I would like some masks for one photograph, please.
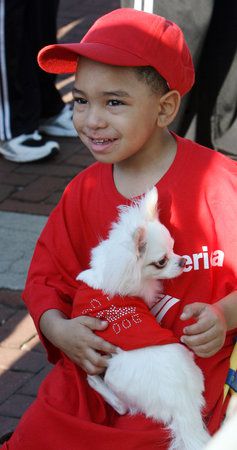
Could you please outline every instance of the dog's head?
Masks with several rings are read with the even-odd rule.
[[[130,206],[123,206],[119,208],[119,218],[117,222],[113,223],[108,238],[102,242],[92,250],[91,269],[80,274],[78,278],[90,284],[92,287],[101,289],[111,295],[119,294],[124,296],[128,295],[141,296],[150,304],[161,287],[160,280],[176,277],[182,273],[185,263],[185,259],[175,254],[173,250],[174,242],[169,232],[165,226],[161,224],[159,220],[157,207],[158,197],[157,189],[154,187],[138,201],[136,201]]]
[[[153,187],[142,199],[138,205],[142,217],[145,220],[141,226],[137,227],[133,235],[133,239],[136,253],[138,259],[141,259],[141,270],[143,279],[158,279],[156,280],[170,279],[179,276],[183,271],[186,260],[173,252],[174,241],[166,227],[159,221],[157,204],[158,202],[158,196],[157,189]]]

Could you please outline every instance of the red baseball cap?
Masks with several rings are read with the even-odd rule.
[[[103,63],[118,66],[153,66],[167,82],[171,90],[176,89],[182,96],[190,90],[194,82],[194,70],[191,55],[181,30],[176,24],[160,16],[129,8],[120,8],[103,16],[96,21],[79,43],[49,45],[40,51],[38,57],[38,62],[41,68],[50,73],[71,73],[76,71],[79,55]]]

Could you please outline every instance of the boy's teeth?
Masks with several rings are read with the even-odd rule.
[[[100,144],[104,144],[102,143],[108,142],[111,140],[109,139],[93,139],[94,142]]]

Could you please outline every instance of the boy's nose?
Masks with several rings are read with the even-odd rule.
[[[181,257],[179,261],[179,266],[182,268],[184,268],[186,264],[186,258],[182,257]]]
[[[106,120],[104,119],[102,111],[98,111],[97,109],[91,109],[88,113],[86,123],[87,127],[91,129],[105,128],[107,125]]]

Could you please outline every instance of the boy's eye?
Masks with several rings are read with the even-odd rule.
[[[74,102],[80,104],[87,104],[87,100],[85,98],[79,97],[74,97]]]
[[[151,263],[151,265],[152,265],[158,269],[164,268],[166,265],[168,261],[168,259],[166,256],[164,257],[158,261]]]
[[[112,99],[108,101],[108,105],[111,106],[119,106],[124,104],[123,102],[119,100]]]

